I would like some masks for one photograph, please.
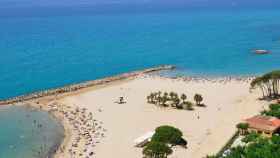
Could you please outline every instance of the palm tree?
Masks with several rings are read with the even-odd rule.
[[[195,94],[194,97],[194,99],[197,105],[201,105],[201,103],[203,100],[203,99],[202,95],[198,94]]]
[[[182,93],[181,98],[184,103],[185,101],[187,98],[187,97],[184,93],[183,95]]]
[[[162,101],[161,97],[161,93],[163,92],[159,91],[156,93],[156,104],[160,105],[161,103],[161,99]]]
[[[162,93],[161,91],[158,91],[158,96],[160,97]]]
[[[151,103],[151,93],[148,97],[147,95],[147,102],[150,103]]]
[[[179,97],[177,93],[174,93],[174,100],[177,100]]]
[[[166,103],[168,100],[168,93],[164,93],[164,95],[162,97],[162,104],[163,106],[167,106]]]
[[[170,100],[173,100],[175,95],[175,93],[174,92],[170,92],[169,94],[170,98]]]
[[[169,94],[166,92],[164,92],[163,95],[165,97],[168,99],[169,99]]]
[[[280,74],[280,70],[276,70],[278,71],[273,71],[263,75],[259,77],[256,77],[253,81],[252,79],[251,85],[251,89],[255,89],[256,87],[260,88],[263,94],[263,97],[265,97],[265,95],[270,98],[280,97],[279,96],[279,88]]]
[[[151,93],[150,97],[151,95],[151,103],[154,104],[155,104],[155,95],[156,97],[155,93]]]

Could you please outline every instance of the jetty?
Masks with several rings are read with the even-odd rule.
[[[87,88],[96,86],[110,83],[127,79],[134,78],[141,75],[155,73],[155,72],[172,70],[176,69],[176,66],[172,65],[163,65],[159,66],[142,70],[125,73],[110,77],[108,77],[101,79],[87,81],[75,84],[68,85],[58,88],[51,89],[45,90],[40,91],[28,94],[10,98],[2,100],[0,100],[0,105],[5,105],[14,104],[22,102],[40,98],[48,96],[63,94],[72,92]]]

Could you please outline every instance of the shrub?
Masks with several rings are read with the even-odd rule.
[[[186,101],[183,106],[185,108],[183,109],[190,110],[194,110],[193,105],[193,103],[188,101]]]
[[[235,126],[238,128],[238,129],[241,135],[242,133],[242,135],[245,134],[246,134],[248,127],[249,129],[249,124],[247,123],[240,123]]]
[[[251,132],[251,133],[245,136],[242,140],[242,142],[248,143],[251,142],[256,142],[257,140],[260,136],[260,135],[255,132]]]
[[[248,123],[240,123],[235,126],[239,129],[243,129],[244,130],[248,129],[249,126]]]
[[[180,104],[176,105],[176,108],[179,109],[183,109],[183,104]]]
[[[280,146],[280,136],[278,135],[273,135],[271,139],[272,143],[276,145]]]

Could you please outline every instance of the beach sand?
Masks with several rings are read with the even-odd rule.
[[[264,108],[267,103],[258,99],[260,92],[249,93],[249,82],[233,80],[221,81],[217,79],[205,80],[196,80],[184,81],[181,79],[172,79],[160,77],[142,77],[131,80],[98,88],[88,88],[87,90],[64,97],[58,100],[59,103],[69,106],[84,108],[93,113],[94,118],[101,121],[102,125],[106,130],[105,136],[94,148],[95,157],[100,158],[120,157],[129,158],[133,157],[138,158],[142,158],[142,149],[134,147],[134,140],[137,138],[161,125],[172,125],[182,130],[185,138],[188,142],[188,149],[176,147],[173,154],[169,157],[174,158],[192,157],[193,158],[201,158],[209,154],[214,154],[219,151],[236,131],[235,125],[246,118],[255,115]],[[172,91],[187,94],[188,100],[193,101],[193,97],[195,93],[200,93],[204,98],[204,102],[208,107],[195,107],[194,111],[179,110],[170,108],[162,108],[147,103],[146,98],[150,93],[158,91]],[[115,103],[121,95],[125,98],[126,104],[117,104]]]

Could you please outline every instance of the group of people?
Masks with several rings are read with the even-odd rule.
[[[58,152],[62,153],[65,158],[65,154],[66,155],[71,158],[79,158],[77,157],[88,158],[92,157],[95,155],[94,151],[94,147],[96,146],[105,135],[106,130],[102,126],[103,122],[95,120],[92,113],[88,112],[86,108],[73,107],[60,104],[56,103],[49,105],[50,109],[49,112],[62,116],[64,125],[66,121],[67,127],[65,128],[70,128],[71,133],[69,146],[61,146],[58,151]]]

